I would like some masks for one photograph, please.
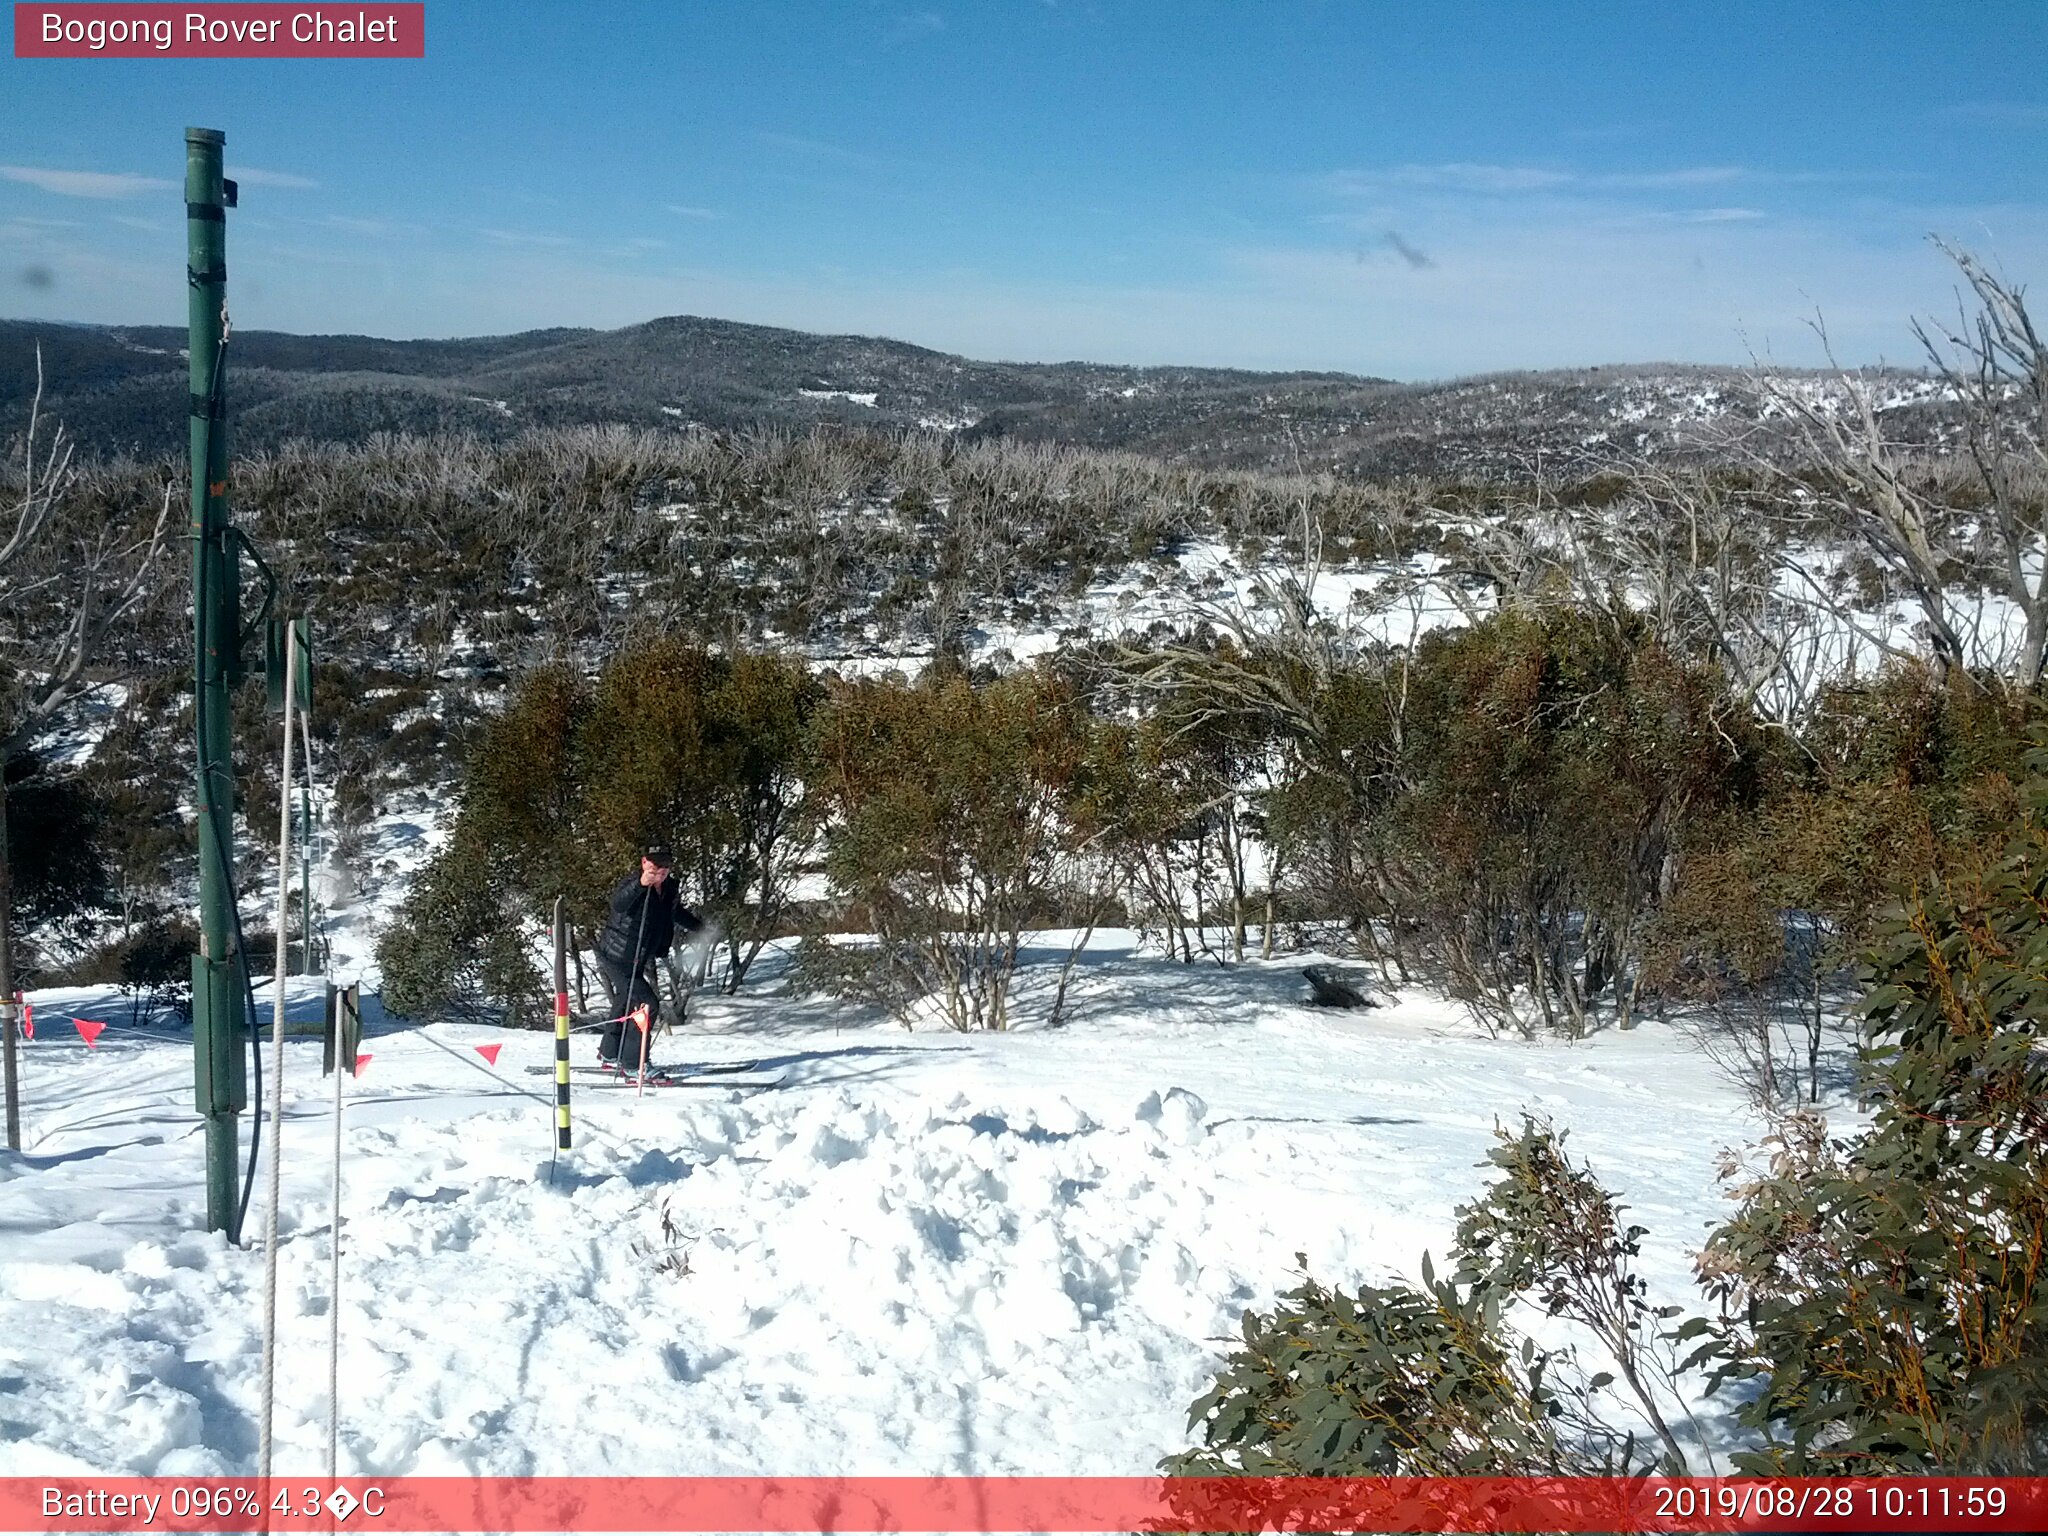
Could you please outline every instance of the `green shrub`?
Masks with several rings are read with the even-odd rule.
[[[451,1013],[466,1018],[542,1028],[552,1017],[551,991],[522,935],[532,933],[532,914],[473,843],[459,833],[450,846],[421,872],[391,926],[378,938],[377,959],[382,978],[380,1000],[388,1013],[421,1020]]]
[[[1202,1444],[1160,1463],[1169,1476],[1400,1476],[1433,1477],[1580,1475],[1641,1469],[1628,1437],[1605,1433],[1585,1417],[1583,1387],[1557,1385],[1550,1371],[1559,1359],[1516,1337],[1503,1321],[1504,1292],[1435,1278],[1425,1256],[1422,1286],[1360,1287],[1354,1296],[1307,1278],[1266,1314],[1245,1313],[1242,1346],[1229,1356],[1215,1384],[1189,1411]]]
[[[1386,908],[1414,921],[1420,960],[1446,977],[1453,993],[1483,1018],[1527,1028],[1532,1019],[1576,1035],[1591,1026],[1604,999],[1624,1027],[1632,1018],[1651,921],[1663,894],[1667,869],[1692,820],[1752,796],[1757,751],[1753,731],[1727,703],[1717,676],[1683,664],[1639,628],[1613,625],[1596,616],[1559,610],[1536,618],[1510,612],[1460,632],[1430,635],[1406,679],[1396,757],[1401,791],[1367,832],[1388,885]]]
[[[821,691],[798,661],[758,656],[725,657],[664,637],[633,646],[608,661],[592,684],[560,664],[537,668],[522,680],[502,714],[484,726],[467,763],[452,837],[422,871],[381,945],[388,1007],[409,1017],[449,1007],[471,1012],[509,1005],[538,1019],[543,989],[533,948],[514,936],[545,933],[559,894],[579,935],[592,935],[606,917],[608,892],[646,845],[674,846],[685,895],[724,937],[727,987],[736,987],[762,947],[786,922],[796,868],[813,837],[803,764],[809,718]]]
[[[1164,1463],[1174,1473],[1323,1475],[1640,1469],[1633,1441],[1600,1412],[1607,1376],[1578,1377],[1572,1359],[1517,1348],[1502,1313],[1518,1297],[1591,1329],[1663,1442],[1662,1469],[1684,1470],[1684,1451],[1670,1424],[1690,1372],[1709,1392],[1735,1390],[1736,1470],[1754,1475],[1941,1474],[2039,1475],[2048,1465],[2048,994],[2048,743],[2029,755],[2023,814],[2000,850],[1921,889],[1883,929],[1868,962],[1866,1091],[1879,1101],[1872,1126],[1851,1142],[1830,1140],[1817,1113],[1791,1113],[1763,1143],[1767,1165],[1734,1188],[1739,1210],[1701,1248],[1696,1273],[1718,1312],[1665,1328],[1678,1309],[1653,1305],[1632,1265],[1644,1229],[1621,1223],[1621,1208],[1545,1127],[1528,1122],[1490,1156],[1503,1176],[1460,1214],[1453,1281],[1388,1287],[1347,1296],[1311,1280],[1244,1324],[1244,1343],[1190,1413],[1203,1444]]]
[[[2023,816],[2002,850],[1921,890],[1883,930],[1872,956],[1865,1008],[1875,1123],[1850,1144],[1829,1141],[1815,1116],[1792,1121],[1775,1137],[1770,1165],[1742,1188],[1738,1215],[1711,1237],[1700,1259],[1701,1278],[1724,1309],[1716,1381],[1746,1383],[1742,1417],[1763,1439],[1743,1464],[1753,1471],[2037,1473],[2048,1467],[2048,1058],[2040,1048],[2048,1012],[2048,749],[2030,755]]]
[[[1089,722],[1076,697],[1051,676],[1023,672],[978,688],[958,673],[932,674],[914,689],[871,681],[841,685],[820,717],[812,754],[825,824],[825,868],[838,898],[867,910],[881,957],[898,972],[885,991],[931,999],[954,1028],[1007,1028],[1009,989],[1023,928],[1057,903],[1077,839],[1072,818],[1088,753]]]

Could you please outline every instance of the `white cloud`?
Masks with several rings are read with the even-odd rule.
[[[248,167],[236,167],[228,170],[227,176],[240,185],[284,189],[312,189],[320,185],[317,181],[291,173]]]
[[[849,148],[841,144],[796,134],[765,131],[755,135],[759,142],[771,148],[797,157],[866,170],[884,170],[890,168],[891,162],[881,157]]]
[[[944,30],[946,24],[943,16],[935,11],[922,11],[898,13],[884,35],[884,43],[891,45],[900,44]]]
[[[362,237],[381,238],[397,233],[398,226],[389,221],[330,214],[321,221],[325,226],[343,233]]]
[[[1324,178],[1322,184],[1342,195],[1390,197],[1401,193],[1508,198],[1552,196],[1612,197],[1630,193],[1677,193],[1740,184],[1758,187],[1868,186],[1910,182],[1916,173],[1897,171],[1821,171],[1765,169],[1725,163],[1640,171],[1586,171],[1567,167],[1461,162],[1343,169]]]
[[[572,245],[576,242],[572,237],[560,234],[513,231],[496,228],[485,228],[478,231],[484,237],[499,244],[560,247]]]
[[[176,191],[177,183],[169,180],[126,173],[113,173],[0,165],[0,178],[27,184],[56,195],[100,199],[118,199]]]
[[[1751,177],[1755,174],[1739,166],[1709,165],[1650,172],[1592,174],[1581,178],[1584,184],[1594,187],[1652,190],[1718,185]]]
[[[2048,103],[1997,101],[1976,101],[1956,104],[1946,109],[1947,115],[1969,121],[2009,127],[2031,127],[2048,126]]]
[[[1462,162],[1431,165],[1409,164],[1394,167],[1338,172],[1337,180],[1339,188],[1348,191],[1380,190],[1389,187],[1429,188],[1478,193],[1515,193],[1558,189],[1570,185],[1574,179],[1571,172],[1545,168]]]
[[[696,220],[715,220],[724,216],[718,211],[707,207],[669,203],[662,205],[668,212],[683,217]]]
[[[1656,191],[1720,185],[1755,177],[1755,173],[1732,165],[1704,165],[1643,172],[1585,172],[1559,167],[1462,162],[1449,162],[1348,170],[1336,174],[1338,188],[1348,192],[1379,192],[1403,188],[1494,195],[1553,193],[1572,191]]]

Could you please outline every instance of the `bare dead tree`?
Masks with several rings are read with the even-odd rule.
[[[1975,311],[1959,296],[1959,317],[1952,326],[1918,322],[1914,327],[1944,392],[1961,410],[1970,495],[1958,497],[1947,480],[1887,434],[1877,386],[1870,378],[1840,368],[1824,391],[1778,375],[1760,373],[1759,392],[1791,425],[1795,458],[1766,460],[1794,511],[1822,538],[1839,528],[1850,535],[1880,568],[1893,591],[1920,611],[1919,633],[1945,677],[1967,679],[1973,667],[2009,671],[2023,687],[2038,683],[2048,656],[2048,562],[2044,562],[2044,510],[2048,510],[2048,350],[2026,310],[2023,290],[1992,273],[1977,257],[1936,240],[1963,273]],[[1973,613],[1956,586],[1958,572],[1975,577],[2012,603],[2023,623],[2023,638],[2012,648],[1978,603]],[[1912,647],[1877,625],[1858,623],[1860,638],[1888,654],[1912,654]],[[1822,587],[1807,574],[1808,587],[1819,597]]]
[[[2048,348],[2026,309],[2023,289],[1992,273],[1976,256],[1937,239],[1935,243],[1959,268],[1978,307],[1971,315],[1960,298],[1958,322],[1952,329],[1916,322],[1915,331],[1939,377],[1964,407],[1965,442],[1983,502],[1977,533],[1989,543],[1990,565],[2025,622],[2017,678],[2025,688],[2036,685],[2048,660],[2048,559],[2043,558],[2044,513],[2048,513]]]
[[[7,835],[6,769],[71,706],[108,681],[90,671],[106,632],[144,601],[150,574],[168,526],[173,487],[167,484],[152,528],[138,539],[122,528],[69,526],[63,516],[78,476],[73,444],[60,423],[42,441],[43,358],[36,348],[37,381],[20,450],[20,481],[13,489],[11,528],[0,550],[0,613],[51,615],[54,622],[14,636],[0,665],[5,673],[0,719],[0,1030],[4,1030],[6,1116],[9,1148],[20,1149],[15,1050],[16,1022],[12,914],[13,875]]]

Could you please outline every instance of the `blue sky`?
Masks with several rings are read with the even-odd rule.
[[[244,203],[229,225],[232,311],[241,326],[407,336],[489,334],[553,325],[615,326],[675,312],[900,338],[977,357],[1330,368],[1416,379],[1506,368],[1656,360],[1818,362],[1817,314],[1843,361],[1914,361],[1909,319],[1953,308],[1953,273],[1925,237],[1938,232],[1984,254],[2020,283],[2048,272],[2048,4],[1410,4],[1068,0],[526,5],[503,0],[429,0],[424,61],[0,61],[10,134],[0,153],[0,315],[183,324],[182,128],[221,127]]]

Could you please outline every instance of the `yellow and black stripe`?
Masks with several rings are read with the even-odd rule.
[[[567,990],[567,947],[568,935],[563,900],[558,896],[554,912],[554,961],[556,1045],[555,1058],[557,1151],[568,1150],[571,1145],[570,1098],[570,1020]]]
[[[570,1113],[570,1019],[566,994],[558,991],[556,999],[556,1027],[555,1062],[557,1149],[566,1151],[571,1146]]]

